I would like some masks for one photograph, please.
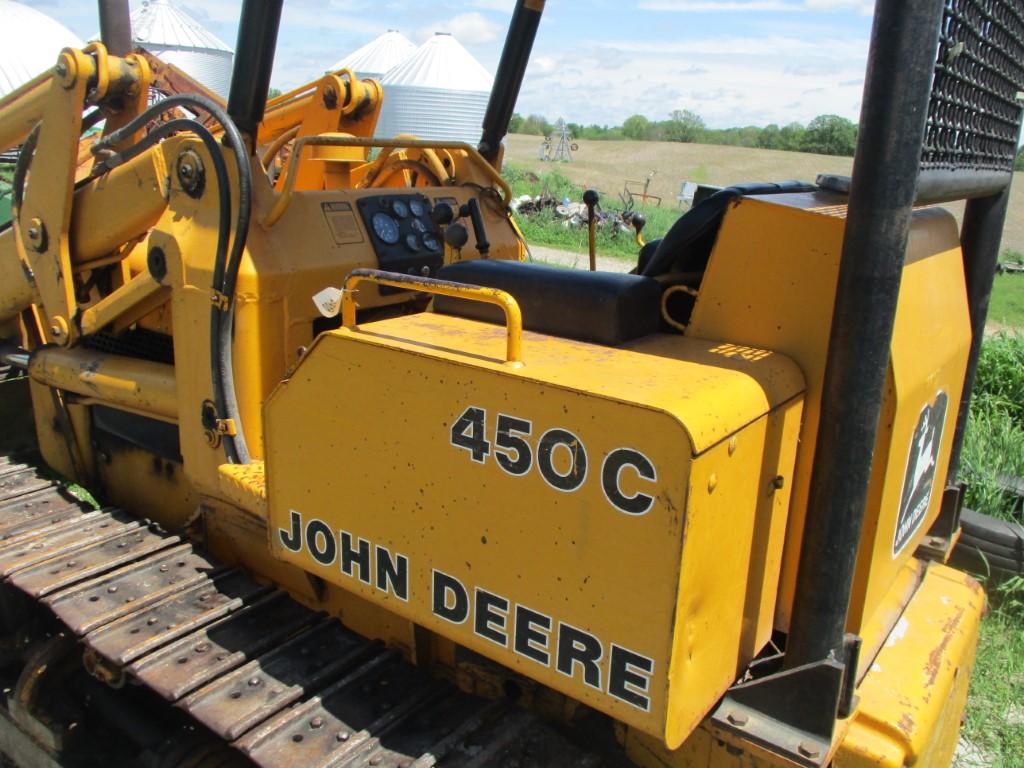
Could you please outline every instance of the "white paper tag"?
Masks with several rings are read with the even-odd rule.
[[[343,294],[343,290],[332,287],[328,287],[313,295],[312,299],[321,315],[328,318],[336,317],[340,311],[341,301]]]

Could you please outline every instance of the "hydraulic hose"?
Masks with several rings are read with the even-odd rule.
[[[244,436],[234,384],[233,365],[234,294],[251,218],[252,190],[251,171],[241,134],[222,107],[211,100],[198,95],[182,94],[170,97],[153,105],[123,127],[105,137],[94,145],[93,151],[98,152],[122,141],[140,129],[156,116],[180,105],[200,108],[208,112],[223,125],[227,145],[232,149],[239,180],[239,205],[230,252],[225,258],[227,235],[225,222],[230,215],[230,189],[225,168],[217,165],[224,160],[211,133],[197,122],[190,120],[173,120],[155,129],[135,146],[141,151],[175,130],[188,130],[198,135],[213,157],[219,187],[228,192],[228,197],[221,196],[221,227],[214,267],[213,290],[225,298],[223,302],[215,302],[211,309],[211,369],[215,409],[219,418],[230,419],[234,425],[234,434],[223,435],[225,455],[229,463],[249,463],[251,459]],[[127,160],[134,147],[119,154]]]

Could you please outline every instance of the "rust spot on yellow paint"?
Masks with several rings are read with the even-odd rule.
[[[933,686],[939,674],[941,664],[946,648],[959,626],[965,610],[961,607],[955,615],[951,616],[942,627],[942,639],[929,655],[925,668],[925,672],[927,676],[927,687]]]
[[[914,720],[909,712],[905,712],[901,716],[897,724],[897,726],[903,734],[909,738],[915,727]]]

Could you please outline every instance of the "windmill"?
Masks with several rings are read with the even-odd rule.
[[[567,125],[563,119],[559,119],[555,126],[556,130],[551,136],[546,137],[540,148],[540,159],[553,162],[572,162],[571,152],[579,151],[578,143],[573,142]]]

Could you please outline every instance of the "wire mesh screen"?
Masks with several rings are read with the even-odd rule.
[[[1012,171],[1017,149],[1022,104],[1017,95],[1024,89],[1024,4],[1017,0],[945,0],[945,5],[920,170],[962,171],[1007,173]]]

